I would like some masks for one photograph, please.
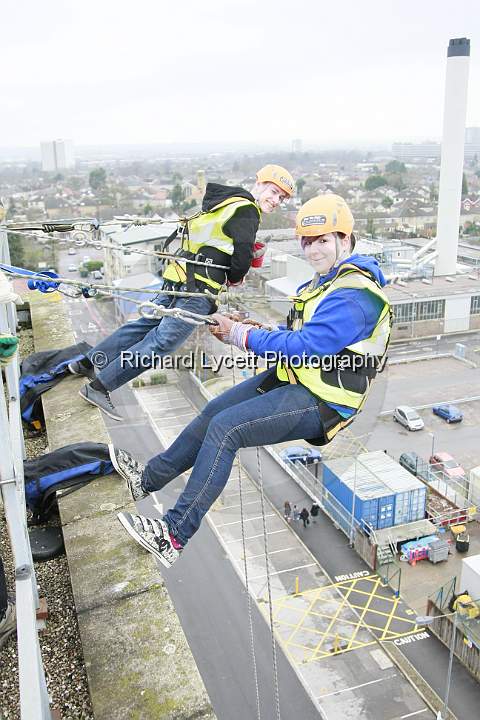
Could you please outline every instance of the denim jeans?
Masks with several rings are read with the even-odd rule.
[[[193,467],[189,480],[174,507],[165,514],[164,519],[173,535],[184,545],[198,529],[204,516],[224,488],[228,480],[236,452],[239,448],[252,447],[305,438],[323,436],[323,427],[316,398],[301,384],[278,387],[262,395],[256,390],[266,373],[262,373],[239,384],[208,403],[200,415],[189,424],[168,449],[150,460],[146,467],[142,482],[143,489],[148,492],[159,490],[181,473]]]
[[[150,319],[140,317],[139,319],[122,326],[92,349],[87,356],[98,369],[104,360],[104,367],[97,373],[97,377],[105,388],[110,391],[117,389],[152,366],[151,358],[153,354],[160,357],[178,349],[194,330],[195,326],[181,320],[169,317]],[[158,305],[186,309],[192,312],[205,315],[212,313],[215,306],[209,298],[199,293],[197,297],[184,297],[170,296],[160,293],[152,301]],[[129,351],[128,361],[121,357],[122,351]],[[103,353],[102,358],[98,353]]]

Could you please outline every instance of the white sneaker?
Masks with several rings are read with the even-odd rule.
[[[108,446],[111,462],[118,473],[124,478],[134,501],[140,500],[146,497],[148,493],[144,491],[141,484],[144,470],[144,465],[133,458],[131,454],[124,450],[117,448],[112,444]]]
[[[8,602],[4,617],[0,621],[0,648],[4,646],[11,634],[16,631],[16,609],[14,601],[8,600]]]
[[[180,555],[181,550],[177,550],[171,543],[169,530],[167,525],[163,520],[150,518],[139,515],[133,515],[126,512],[122,512],[117,515],[120,522],[133,539],[148,551],[154,555],[166,568],[170,568]]]

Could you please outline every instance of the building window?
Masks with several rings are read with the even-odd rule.
[[[394,318],[394,322],[398,324],[417,321],[422,321],[440,319],[444,319],[445,309],[445,300],[431,300],[415,303],[405,303],[393,305]],[[480,314],[480,305],[478,311]]]
[[[478,296],[472,296],[471,299],[470,314],[472,315],[476,314],[480,314],[480,295],[476,295]]]
[[[411,322],[413,319],[413,303],[404,303],[402,304],[396,304],[392,306],[393,311],[394,315],[394,323],[400,324],[401,323]]]
[[[443,319],[445,314],[445,300],[430,300],[417,303],[416,312],[416,320],[419,321]]]

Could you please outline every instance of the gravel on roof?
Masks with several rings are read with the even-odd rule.
[[[62,720],[93,720],[93,715],[75,609],[66,555],[35,565],[39,595],[46,598],[49,615],[44,629],[39,634],[41,650],[47,679],[47,687],[52,700],[52,709],[59,709]],[[0,651],[0,719],[5,720],[16,720],[20,718],[18,680],[18,660],[16,636],[12,635],[5,646]],[[14,564],[2,505],[0,500],[0,550],[5,568],[9,593],[14,593]],[[46,433],[34,434],[26,430],[25,434],[26,458],[31,459],[48,451]],[[32,331],[21,331],[20,336],[20,352],[24,358],[34,351]],[[59,518],[54,518],[48,523],[59,525]]]

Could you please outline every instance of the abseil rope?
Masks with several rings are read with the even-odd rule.
[[[268,546],[268,538],[265,513],[265,502],[263,480],[261,465],[260,450],[258,446],[256,447],[257,469],[257,474],[259,483],[261,500],[261,505],[263,528],[265,561],[266,565],[267,585],[271,639],[272,649],[272,661],[274,684],[274,690],[276,713],[277,720],[281,720],[278,674],[278,669],[276,647],[276,642],[274,630],[273,610],[270,571],[270,562]]]
[[[58,289],[58,285],[61,284],[101,291],[99,290],[113,291],[117,293],[122,292],[131,292],[152,294],[154,295],[163,294],[175,297],[196,297],[200,294],[206,295],[210,299],[216,303],[218,296],[206,290],[203,293],[195,292],[168,290],[161,288],[154,289],[150,287],[126,287],[120,288],[106,284],[94,283],[85,281],[59,277],[54,273],[29,271],[24,269],[0,263],[0,270],[7,272],[10,277],[25,279],[29,278],[32,281],[38,281],[46,286],[50,286],[49,291],[53,292]],[[30,287],[30,289],[38,289],[42,292],[47,292],[39,287]]]
[[[271,591],[270,566],[265,511],[265,502],[259,449],[257,445],[256,449],[257,465],[257,472],[259,481],[264,544],[264,550],[266,569],[268,594],[271,644],[275,703],[277,720],[281,720],[278,677],[278,671],[276,651],[276,643],[274,631],[272,598]],[[244,567],[246,591],[248,602],[248,608],[251,648],[255,681],[257,705],[257,718],[261,720],[260,702],[253,627],[252,602],[249,587],[245,531],[242,483],[242,467],[239,455],[237,461],[240,502],[242,545],[244,561]],[[233,346],[230,344],[233,385],[236,385],[235,368]]]
[[[106,284],[102,284],[62,277],[52,272],[43,271],[36,272],[0,263],[0,270],[8,272],[9,276],[21,279],[29,278],[33,281],[45,282],[51,286],[51,291],[57,290],[59,284],[72,286],[95,290],[111,290],[117,292],[139,292],[156,295],[160,293],[174,297],[196,297],[200,294],[204,295],[217,304],[241,300],[253,301],[257,300],[266,302],[282,300],[290,303],[296,299],[291,297],[281,298],[271,297],[263,295],[249,295],[236,291],[232,293],[226,290],[215,294],[206,289],[201,292],[193,292],[177,290],[169,290],[161,288],[152,289],[151,287],[124,287],[120,288]],[[46,292],[37,287],[30,287],[30,289],[38,289],[42,292]]]
[[[210,316],[197,313],[184,309],[176,307],[168,307],[147,301],[141,301],[134,299],[108,293],[104,291],[98,291],[108,296],[138,305],[138,311],[141,317],[148,319],[155,319],[159,317],[171,317],[182,320],[193,325],[207,325],[218,326],[218,322]]]
[[[241,523],[243,561],[247,602],[247,606],[249,625],[250,645],[255,686],[256,698],[257,720],[261,720],[260,698],[254,634],[253,623],[252,599],[249,587],[249,577],[245,531],[244,505],[243,492],[242,469],[239,453],[237,460]],[[232,376],[233,384],[236,385],[235,367],[233,350],[233,346],[230,344],[230,350],[232,361]]]
[[[190,324],[197,325],[205,324],[210,325],[218,325],[218,322],[209,316],[195,313],[185,309],[174,307],[167,307],[148,301],[135,299],[112,293],[107,290],[103,290],[95,287],[95,291],[139,306],[139,314],[143,317],[149,319],[155,319],[159,317],[171,317],[182,320]],[[53,292],[57,291],[70,297],[78,298],[83,295],[85,298],[89,297],[85,292],[89,288],[82,287],[80,293],[63,292],[61,286],[63,283],[60,278],[54,278],[50,275],[41,275],[30,273],[30,270],[23,273],[9,272],[12,277],[30,278],[28,284],[37,282],[33,278],[39,278],[40,287],[30,287],[30,289],[37,289],[45,293]],[[0,270],[8,269],[10,267],[0,264]],[[155,294],[163,291],[156,289]],[[70,281],[71,285],[77,281]],[[43,284],[47,287],[42,288]]]
[[[135,254],[179,261],[214,269],[229,270],[230,267],[205,261],[197,260],[184,257],[178,254],[159,251],[126,248],[118,243],[110,243],[104,242],[94,239],[85,238],[81,240],[71,240],[77,247],[90,246],[96,249],[104,249],[121,252],[127,255]],[[12,234],[21,235],[25,237],[33,237],[39,239],[49,239],[55,241],[61,241],[66,242],[61,238],[55,237],[47,238],[43,235],[28,231],[21,231],[7,230],[7,234]],[[165,238],[157,238],[161,240]]]

